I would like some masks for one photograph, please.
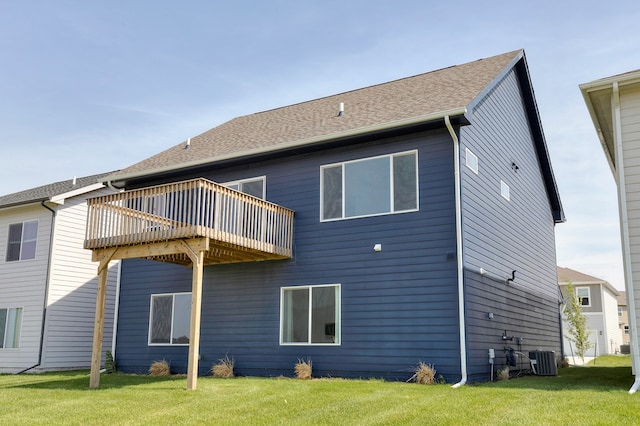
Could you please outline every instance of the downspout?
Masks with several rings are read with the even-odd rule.
[[[613,94],[612,104],[613,110],[615,153],[615,161],[617,176],[619,207],[619,212],[621,224],[621,230],[622,248],[624,260],[624,270],[631,329],[631,337],[634,347],[632,351],[632,364],[635,380],[629,391],[630,395],[634,393],[640,388],[640,377],[638,377],[638,369],[640,366],[640,347],[638,343],[637,318],[635,305],[634,286],[630,250],[630,242],[628,214],[626,208],[627,204],[626,191],[626,183],[624,173],[624,166],[621,122],[619,89],[617,81],[612,84]]]
[[[122,261],[119,259],[118,264],[116,283],[116,292],[115,297],[113,325],[112,338],[112,345],[111,350],[112,356],[115,363],[116,355],[116,341],[118,320],[119,308],[119,301],[120,285],[121,277]]]
[[[445,114],[444,121],[453,141],[454,149],[455,209],[456,235],[457,268],[458,288],[458,297],[460,349],[461,371],[461,380],[451,387],[456,388],[466,384],[467,380],[466,332],[465,319],[464,285],[462,229],[461,196],[460,157],[460,147],[458,138],[451,124],[449,116]]]
[[[52,209],[45,204],[45,199],[39,204],[43,207],[51,212],[52,216],[51,220],[49,250],[46,275],[45,280],[44,302],[43,303],[41,328],[39,345],[38,360],[36,364],[20,371],[15,374],[21,374],[41,365],[43,351],[47,312],[49,292],[50,282],[50,275],[52,262],[53,248],[53,240],[55,223],[56,211]]]

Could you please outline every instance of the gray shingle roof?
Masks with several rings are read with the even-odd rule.
[[[0,196],[0,208],[4,208],[19,205],[49,200],[54,197],[65,193],[101,182],[105,176],[112,174],[114,172],[110,172],[100,174],[77,178],[74,186],[73,179],[67,180],[45,185],[22,191],[2,196]]]
[[[563,267],[557,267],[558,281],[565,283],[571,282],[572,283],[587,283],[585,282],[599,283],[606,282],[603,279],[595,277],[589,275],[569,268]]]
[[[466,107],[508,66],[513,64],[523,56],[522,49],[472,62],[314,100],[235,118],[195,137],[191,138],[189,147],[185,149],[186,141],[122,170],[107,178],[114,181],[188,167],[261,152],[274,151],[285,147],[309,144],[349,134],[367,133],[377,126],[392,125],[412,120],[416,122],[440,119],[449,111],[462,115]],[[344,115],[338,116],[340,103],[344,104]]]

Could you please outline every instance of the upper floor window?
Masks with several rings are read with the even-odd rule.
[[[151,296],[151,303],[149,327],[149,345],[188,345],[190,333],[191,293],[175,293],[173,294],[155,294]]]
[[[590,288],[588,287],[579,287],[577,288],[576,289],[576,294],[580,302],[581,306],[585,307],[589,307],[591,306],[590,299]]]
[[[340,344],[340,285],[326,285],[287,287],[281,289],[281,344],[316,344],[335,345]]]
[[[618,306],[618,316],[621,317],[623,316],[623,310],[621,306]]]
[[[369,158],[322,166],[321,171],[321,221],[414,211],[418,209],[418,194],[417,151],[411,151],[389,155]]]
[[[6,262],[13,261],[35,259],[38,228],[38,220],[20,223],[10,224],[9,227],[8,241],[6,255]]]
[[[0,348],[18,348],[20,341],[20,334],[22,318],[22,308],[6,308],[4,309],[0,309]]]
[[[476,174],[478,174],[479,168],[479,166],[478,157],[472,152],[467,148],[465,148],[465,158],[466,166],[470,169]]]
[[[262,176],[262,177],[251,178],[224,183],[224,185],[230,188],[262,199],[266,199],[265,195],[266,177]]]

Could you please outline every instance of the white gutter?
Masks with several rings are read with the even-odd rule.
[[[457,266],[458,288],[458,297],[460,349],[461,371],[462,376],[460,381],[451,387],[456,388],[466,384],[467,380],[466,332],[465,329],[464,277],[462,247],[462,230],[461,197],[460,158],[460,148],[458,138],[450,122],[449,116],[445,115],[444,120],[447,128],[452,138],[454,147],[454,168],[455,190],[455,205],[456,237]]]
[[[626,187],[624,171],[623,145],[622,138],[620,104],[618,81],[614,81],[612,85],[613,91],[612,107],[613,111],[613,120],[617,179],[621,236],[625,279],[625,287],[626,287],[631,329],[631,340],[633,347],[631,351],[633,372],[636,377],[635,381],[629,391],[630,395],[634,393],[640,388],[640,380],[637,369],[640,367],[640,357],[638,339],[636,311],[635,306],[634,285],[630,249],[629,223],[627,209]]]

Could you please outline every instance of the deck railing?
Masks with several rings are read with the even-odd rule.
[[[85,248],[92,249],[133,245],[184,238],[207,237],[216,241],[286,257],[292,257],[293,211],[250,195],[242,193],[205,179],[192,180],[111,194],[89,199]]]

